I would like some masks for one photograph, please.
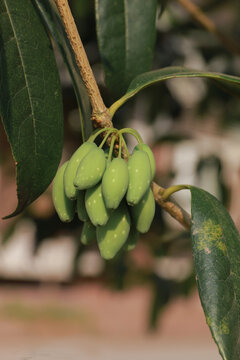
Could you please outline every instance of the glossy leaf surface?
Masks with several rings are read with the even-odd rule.
[[[141,73],[151,69],[155,41],[156,33],[156,22],[157,0],[151,0],[146,1],[138,0],[120,0],[116,1],[110,0],[95,0],[97,32],[99,48],[105,73],[105,81],[110,90],[117,95],[122,95],[126,90],[132,79]]]
[[[204,310],[207,323],[218,346],[221,355],[224,360],[236,360],[240,359],[240,260],[240,236],[230,216],[225,208],[215,197],[203,190],[194,187],[190,187],[192,198],[192,221],[191,232],[195,269],[200,298]]]
[[[15,161],[16,167],[18,205],[12,216],[18,214],[44,191],[53,179],[60,161],[63,142],[63,117],[60,80],[49,38],[31,0],[0,0],[0,89],[1,93],[0,102],[0,112],[9,141]]]
[[[199,71],[181,67],[167,67],[161,69],[145,73],[139,75],[131,82],[125,95],[123,96],[111,106],[111,112],[113,113],[122,105],[128,100],[135,95],[140,91],[145,88],[152,85],[157,84],[163,81],[176,78],[190,78],[199,77],[208,79],[214,82],[225,90],[231,93],[240,97],[240,77],[219,73]]]

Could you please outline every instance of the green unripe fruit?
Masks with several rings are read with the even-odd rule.
[[[153,194],[151,189],[149,188],[148,190],[138,204],[130,208],[133,220],[137,230],[141,233],[147,233],[149,229],[153,220],[155,212],[155,202]]]
[[[128,168],[127,163],[121,158],[114,158],[107,168],[103,176],[102,183],[102,191],[105,204],[107,208],[112,209],[116,209],[119,205],[125,194],[127,190],[129,181]]]
[[[124,245],[127,240],[129,234],[130,228],[130,218],[126,204],[121,204],[117,209],[112,212],[106,225],[97,227],[97,240],[101,256],[105,259],[112,259],[117,253]]]
[[[62,222],[69,222],[73,220],[75,213],[75,208],[76,206],[75,201],[70,200],[66,195],[65,192],[64,185],[64,181],[63,179],[65,170],[69,162],[65,162],[59,169],[56,174],[53,185],[52,194],[52,196],[55,208],[58,215]]]
[[[151,182],[152,177],[150,163],[147,153],[141,150],[139,150],[134,152],[129,159],[128,163],[129,179],[129,184],[126,198],[129,205],[133,206],[137,204],[143,196],[149,187]]]
[[[147,153],[147,154],[149,158],[151,169],[152,179],[152,181],[154,177],[156,172],[156,165],[154,156],[151,149],[150,148],[147,144],[142,143],[137,145],[136,145],[133,151],[136,151],[141,150]]]
[[[86,210],[85,203],[85,191],[81,190],[78,190],[77,195],[77,212],[79,220],[84,221],[88,221],[89,219],[89,217]]]
[[[99,148],[96,148],[91,151],[84,157],[80,163],[74,180],[74,184],[79,190],[88,189],[92,187],[98,183],[101,179],[103,175],[106,165],[106,160],[105,155],[103,150]]]
[[[76,199],[77,195],[77,190],[75,186],[74,185],[74,180],[77,170],[78,167],[82,159],[92,150],[97,147],[95,143],[85,142],[76,150],[70,159],[64,174],[64,180],[65,192],[68,198],[72,199]]]
[[[96,229],[94,225],[89,221],[86,221],[83,226],[83,227],[81,235],[80,240],[83,245],[89,245],[94,241],[96,240]]]
[[[132,225],[131,227],[127,241],[126,240],[125,250],[130,251],[134,249],[136,247],[139,236],[139,232],[136,230],[135,226]]]
[[[85,204],[87,213],[93,225],[97,226],[98,225],[105,225],[107,222],[109,218],[109,212],[105,205],[102,194],[101,183],[100,183],[87,190],[85,196]]]

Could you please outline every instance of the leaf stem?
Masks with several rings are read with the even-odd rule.
[[[109,111],[106,107],[101,96],[100,92],[91,68],[84,48],[73,17],[67,0],[54,0],[58,8],[64,27],[74,53],[79,70],[89,96],[92,108],[92,119],[95,123],[95,127],[112,127],[111,117]]]
[[[162,208],[166,211],[176,220],[181,224],[187,229],[190,229],[191,223],[191,218],[189,214],[175,201],[171,200],[171,201],[167,200],[167,201],[163,199],[163,195],[166,190],[154,182],[153,181],[152,188],[155,200]]]
[[[191,187],[188,185],[176,185],[172,186],[166,189],[162,195],[162,199],[165,200],[166,200],[174,193],[184,189],[188,189]]]
[[[124,95],[123,97],[122,97],[115,102],[110,106],[109,111],[111,118],[113,117],[115,113],[126,101],[126,99]]]

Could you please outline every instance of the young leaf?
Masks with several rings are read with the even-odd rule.
[[[16,169],[18,204],[16,209],[9,217],[19,214],[24,208],[38,197],[48,186],[55,174],[61,158],[63,139],[63,117],[60,82],[54,56],[48,36],[30,0],[0,0],[0,112],[16,164]]]
[[[106,83],[110,90],[118,96],[123,94],[126,90],[131,80],[139,74],[146,71],[150,70],[152,62],[156,32],[156,28],[155,24],[156,20],[157,0],[148,0],[147,2],[140,0],[120,0],[116,1],[110,0],[95,0],[97,31],[98,42],[104,70]]]
[[[53,37],[67,67],[72,80],[79,108],[80,113],[80,117],[82,132],[83,142],[89,137],[92,132],[91,112],[89,98],[82,80],[80,74],[75,58],[73,51],[65,31],[57,8],[54,0],[34,0],[39,11],[50,32]]]
[[[181,67],[168,67],[145,73],[139,75],[131,82],[125,95],[123,96],[111,106],[110,110],[113,115],[117,109],[125,103],[129,99],[135,95],[141,90],[151,85],[153,85],[169,79],[177,78],[181,78],[188,77],[186,78],[199,77],[209,79],[215,82],[224,89],[240,97],[240,77],[219,73],[199,71]]]
[[[201,301],[205,314],[206,320],[221,355],[224,360],[236,360],[240,359],[240,256],[240,236],[230,216],[222,204],[213,196],[205,191],[195,187],[190,187],[192,198],[192,220],[191,233],[196,276]]]

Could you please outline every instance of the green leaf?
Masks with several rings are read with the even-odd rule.
[[[220,86],[225,90],[230,92],[240,97],[240,77],[219,73],[199,71],[181,67],[168,67],[145,73],[139,75],[131,82],[125,95],[123,96],[111,106],[110,111],[113,116],[114,112],[128,100],[135,95],[140,91],[148,86],[156,84],[163,81],[175,78],[188,78],[199,77],[209,79],[213,81]]]
[[[207,323],[218,346],[220,354],[224,360],[240,360],[240,251],[240,236],[229,214],[224,207],[215,197],[203,190],[194,187],[190,187],[192,198],[192,220],[191,233],[193,248],[193,254],[197,281],[201,302],[204,310]]]
[[[116,1],[110,0],[95,0],[95,7],[98,43],[105,75],[105,81],[111,92],[119,96],[125,92],[131,80],[139,74],[146,71],[150,70],[152,62],[156,33],[156,22],[157,0],[148,0],[147,2],[140,0],[120,0]]]
[[[47,188],[55,174],[61,158],[63,139],[63,117],[61,91],[59,76],[49,38],[30,0],[0,0],[0,112],[16,164],[16,169],[18,204],[16,209],[9,217],[19,214],[25,207],[33,201]]]
[[[81,77],[72,48],[69,41],[64,28],[57,8],[54,0],[34,0],[39,11],[43,19],[56,43],[70,74],[75,92],[79,108],[83,142],[89,137],[92,132],[91,110],[89,98],[84,84]]]

